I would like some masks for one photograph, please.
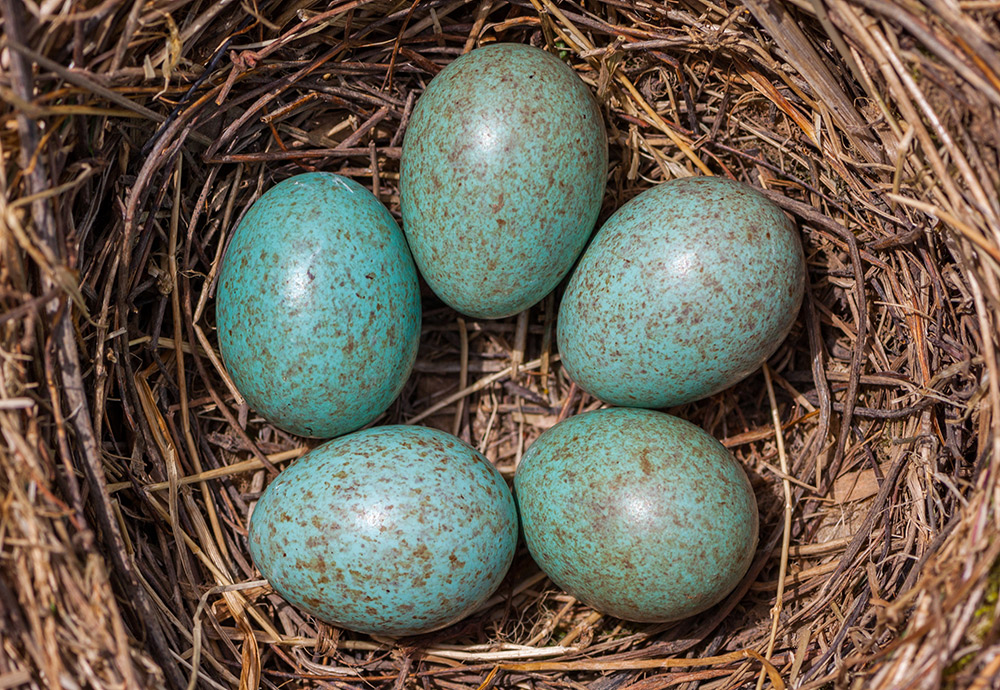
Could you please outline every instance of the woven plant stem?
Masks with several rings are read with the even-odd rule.
[[[72,322],[69,311],[49,308],[55,319],[52,325],[65,399],[78,440],[83,472],[91,489],[91,504],[99,523],[102,535],[130,600],[136,604],[146,626],[152,648],[172,687],[181,688],[185,684],[172,659],[163,631],[150,603],[135,574],[109,498],[97,440],[94,434]],[[32,213],[39,235],[57,257],[61,254],[55,217],[49,199],[39,198],[32,203]],[[39,148],[41,136],[36,122],[24,114],[18,114],[17,119],[24,168],[29,169],[28,161]],[[31,101],[34,90],[30,68],[21,54],[10,52],[12,82],[17,95],[26,101]],[[15,40],[21,41],[24,35],[23,8],[19,0],[0,0],[5,32]],[[44,156],[38,156],[26,177],[29,195],[40,193],[50,187]],[[122,669],[133,688],[138,686],[128,666]],[[48,277],[47,291],[56,287]]]
[[[874,146],[874,140],[867,125],[858,115],[849,98],[843,91],[809,40],[782,3],[772,0],[747,0],[744,4],[759,22],[787,53],[798,69],[816,91],[821,101],[827,104],[838,124],[870,162],[876,162],[881,157]]]
[[[771,630],[764,659],[770,660],[773,654],[783,602],[787,571],[792,525],[792,515],[793,507],[791,485],[787,477],[782,483],[784,498],[783,527],[777,593],[775,603],[771,610],[772,618]],[[763,369],[775,432],[775,438],[782,472],[787,476],[789,469],[780,419],[769,367],[764,363]],[[761,690],[768,669],[763,668],[758,678],[756,689]]]

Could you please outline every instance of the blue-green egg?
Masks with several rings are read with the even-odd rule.
[[[514,500],[502,476],[480,453],[449,434],[428,428],[387,425],[361,431],[324,443],[286,469],[267,487],[253,511],[248,532],[252,560],[272,586],[291,603],[329,623],[355,631],[396,637],[414,635],[450,625],[478,609],[498,587],[511,564],[519,530]]]
[[[233,234],[220,270],[217,299],[218,339],[224,362],[236,386],[255,410],[279,428],[304,436],[328,438],[359,429],[385,411],[400,392],[415,360],[420,330],[421,310],[417,272],[403,235],[390,213],[368,190],[348,178],[328,173],[307,173],[287,179],[267,191],[251,207]]]
[[[660,412],[631,408],[611,408],[571,417],[544,432],[527,450],[515,474],[515,489],[525,541],[536,563],[558,586],[598,611],[632,621],[665,622],[693,616],[719,602],[736,587],[750,566],[758,538],[758,513],[754,494],[745,472],[719,442],[693,424]]]
[[[805,280],[804,256],[798,232],[783,212],[760,192],[745,184],[716,177],[689,177],[656,185],[625,204],[599,230],[574,271],[560,305],[557,334],[562,362],[573,379],[586,391],[608,403],[621,406],[659,408],[682,404],[724,390],[754,372],[775,352],[794,324],[803,296]]]
[[[607,143],[601,112],[585,83],[558,57],[524,44],[498,44],[471,51],[452,62],[433,79],[414,107],[402,147],[400,198],[403,227],[420,272],[436,295],[459,312],[478,318],[501,318],[527,309],[550,293],[569,271],[593,230],[600,210],[606,181]]]

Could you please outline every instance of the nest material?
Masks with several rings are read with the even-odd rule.
[[[488,0],[232,2],[45,2],[2,0],[0,313],[0,687],[291,687],[467,689],[493,687],[626,689],[754,687],[989,688],[1000,674],[1000,481],[1000,369],[996,354],[1000,299],[1000,5],[992,0],[828,0],[504,2]],[[436,71],[467,49],[495,41],[530,42],[564,58],[592,88],[606,115],[612,158],[603,217],[657,181],[693,174],[729,175],[761,187],[800,224],[807,250],[809,293],[795,330],[763,371],[722,394],[673,410],[723,440],[751,475],[761,508],[762,541],[751,572],[731,598],[699,618],[669,625],[634,625],[597,614],[553,587],[523,552],[490,606],[447,630],[396,643],[332,629],[286,605],[260,578],[246,555],[246,523],[253,502],[276,471],[310,444],[276,430],[248,409],[223,373],[214,332],[213,283],[226,240],[252,201],[278,180],[305,170],[328,170],[357,178],[398,214],[398,148],[413,102]],[[600,404],[572,386],[558,363],[553,335],[555,296],[515,319],[467,321],[425,293],[424,333],[415,375],[381,423],[422,423],[457,432],[510,475],[527,444],[557,420]]]

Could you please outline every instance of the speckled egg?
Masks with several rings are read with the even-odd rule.
[[[603,225],[582,257],[567,286],[558,315],[558,342],[563,364],[580,387],[613,405],[659,408],[685,403],[724,390],[755,371],[772,355],[791,329],[802,301],[805,275],[803,251],[796,228],[778,207],[749,185],[716,177],[688,177],[654,186],[624,205]]]
[[[289,178],[269,190],[250,208],[233,235],[221,266],[217,298],[217,325],[221,354],[236,386],[255,410],[279,427],[302,436],[329,438],[360,428],[385,411],[403,387],[415,360],[420,330],[421,310],[417,272],[403,235],[390,213],[368,190],[352,180],[330,173],[308,173]]]
[[[384,426],[365,430],[322,444],[279,474],[265,491],[253,511],[248,532],[252,560],[274,588],[289,602],[329,623],[359,632],[391,636],[413,635],[444,627],[470,614],[496,590],[512,562],[519,527],[514,500],[502,476],[480,453],[449,434],[424,427]]]
[[[601,113],[587,86],[569,67],[553,55],[525,44],[499,44],[477,49],[453,61],[432,80],[414,108],[404,138],[401,164],[400,197],[403,226],[419,270],[433,291],[451,307],[476,318],[501,318],[527,309],[548,294],[570,270],[594,228],[600,209],[606,180],[607,142]]]
[[[572,417],[547,430],[527,449],[514,478],[524,536],[534,560],[555,583],[599,612],[634,621],[663,622],[681,619],[706,610],[732,592],[750,566],[758,538],[758,514],[754,493],[742,468],[719,442],[691,423],[657,411],[615,407]]]

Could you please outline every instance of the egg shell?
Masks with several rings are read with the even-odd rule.
[[[386,208],[367,189],[350,179],[328,173],[306,173],[289,178],[270,189],[255,202],[237,227],[222,262],[217,295],[217,326],[221,353],[234,383],[255,410],[276,425],[297,435],[328,438],[360,428],[385,411],[402,389],[415,360],[420,330],[421,310],[417,272],[400,229]]]
[[[289,602],[329,623],[363,633],[396,636],[413,635],[444,627],[471,613],[496,590],[512,562],[519,527],[514,500],[502,476],[480,453],[449,434],[426,427],[385,426],[365,430],[322,444],[279,474],[265,491],[253,511],[248,535],[252,560],[274,588]]]
[[[754,494],[745,473],[721,444],[695,425],[660,412],[629,408],[602,409],[570,418],[545,431],[527,450],[515,475],[515,489],[526,543],[537,564],[559,587],[600,612],[639,622],[665,622],[692,616],[719,602],[737,585],[750,566],[758,538],[758,514]]]
[[[607,142],[601,113],[587,87],[570,68],[554,56],[525,44],[498,44],[474,50],[450,63],[432,80],[414,108],[402,147],[400,198],[403,226],[419,270],[432,290],[453,309],[476,318],[498,318],[522,312],[552,291],[573,265],[593,229],[600,210],[606,180]]]
[[[781,210],[758,191],[743,183],[716,177],[688,177],[656,185],[625,204],[599,230],[574,271],[561,302],[557,329],[558,345],[564,366],[580,387],[600,399],[614,405],[659,408],[685,403],[726,389],[757,370],[772,355],[792,328],[803,297],[805,274],[803,251],[797,230]]]

